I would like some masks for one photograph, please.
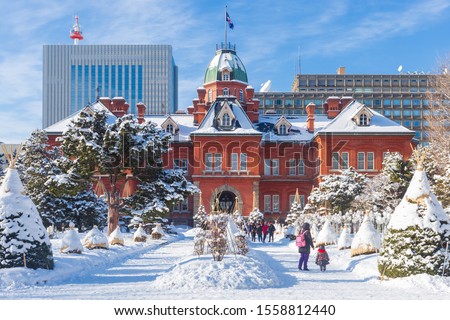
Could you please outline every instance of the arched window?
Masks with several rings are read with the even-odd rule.
[[[169,133],[173,134],[174,130],[174,128],[172,124],[168,124],[166,127],[166,130],[164,130],[168,133]]]
[[[231,126],[231,119],[229,114],[225,113],[222,118],[222,126]]]
[[[281,126],[280,124],[279,130],[279,134],[281,135],[285,135],[287,134],[287,130],[286,125],[282,124]]]
[[[209,90],[208,93],[208,102],[212,102],[212,90]]]
[[[244,96],[243,91],[241,88],[239,91],[239,101],[242,101],[240,102],[244,101]]]
[[[224,88],[223,90],[223,94],[224,96],[228,96],[229,94],[229,89],[228,88]]]
[[[359,118],[359,125],[363,126],[367,126],[368,124],[368,118],[366,114],[364,113],[362,113]]]

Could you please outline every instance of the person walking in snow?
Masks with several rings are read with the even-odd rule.
[[[261,223],[258,223],[257,229],[258,241],[261,242],[262,242],[263,238],[262,240],[262,227]]]
[[[256,240],[257,228],[255,223],[254,222],[251,226],[251,236],[252,242],[256,242]]]
[[[320,270],[322,271],[326,271],[326,265],[329,264],[330,259],[329,258],[327,251],[325,249],[324,245],[320,245],[317,253],[315,263],[320,266]]]
[[[268,231],[269,235],[269,239],[268,242],[274,242],[274,233],[276,228],[275,227],[272,221],[269,224]]]
[[[302,244],[300,245],[298,250],[300,254],[300,256],[298,264],[298,269],[301,270],[309,271],[308,267],[307,265],[310,253],[310,248],[314,249],[313,241],[311,236],[309,223],[304,223],[300,232],[297,238],[297,239],[302,238],[303,238]]]
[[[263,239],[263,243],[265,243],[267,234],[268,233],[268,229],[269,227],[267,222],[264,222],[262,228]]]

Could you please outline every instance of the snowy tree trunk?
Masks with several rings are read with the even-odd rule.
[[[117,176],[113,175],[115,176],[110,177],[110,184],[111,184],[107,199],[108,213],[108,229],[107,233],[108,237],[117,227],[119,222],[119,213],[121,196],[120,195],[120,190],[117,184]]]

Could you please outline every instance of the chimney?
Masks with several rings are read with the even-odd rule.
[[[351,102],[354,100],[353,97],[345,96],[340,99],[341,108],[340,106],[341,111]]]
[[[345,67],[342,67],[342,66],[337,69],[337,74],[340,75],[345,75]]]
[[[136,105],[138,116],[137,114],[137,119],[139,124],[143,123],[145,121],[144,117],[146,109],[146,107],[144,103],[140,102]]]
[[[124,98],[122,97],[114,97],[112,100],[112,109],[114,110],[111,110],[113,114],[117,117],[121,117],[125,115],[126,111],[125,110],[125,104],[126,102]]]
[[[191,113],[192,115],[194,111],[194,107],[193,106],[189,106],[188,108],[187,106],[187,113],[191,115]]]
[[[130,104],[126,103],[124,105],[124,110],[125,114],[128,113],[129,105]]]
[[[339,114],[342,108],[341,107],[340,97],[328,97],[325,103],[324,104],[324,110],[326,110],[327,115],[329,119],[333,119],[334,118]],[[326,108],[325,106],[326,104]]]
[[[314,103],[310,103],[306,106],[307,118],[307,131],[311,133],[315,132],[314,131],[314,114],[316,105]]]

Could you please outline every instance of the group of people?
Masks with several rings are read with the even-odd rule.
[[[300,253],[298,264],[298,269],[300,270],[309,271],[308,264],[309,257],[312,249],[314,250],[314,243],[311,235],[309,223],[304,223],[297,238],[298,253]],[[252,223],[248,222],[245,225],[247,236],[251,238],[252,242],[256,242],[256,236],[259,242],[265,243],[268,236],[268,242],[274,242],[274,234],[276,229],[274,223],[271,221],[268,222],[262,221]],[[328,265],[330,260],[328,254],[323,245],[320,245],[316,256],[315,263],[320,266],[320,271],[326,271],[326,265]],[[303,241],[302,243],[298,241],[301,236]]]
[[[272,221],[268,222],[263,221],[259,221],[259,222],[252,223],[248,223],[246,224],[246,228],[247,236],[250,237],[253,242],[256,242],[256,236],[258,236],[258,241],[263,243],[267,242],[266,241],[268,235],[268,242],[274,242],[275,225]]]

